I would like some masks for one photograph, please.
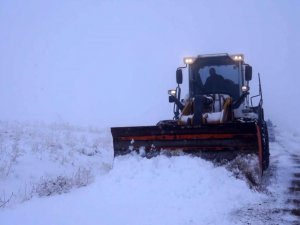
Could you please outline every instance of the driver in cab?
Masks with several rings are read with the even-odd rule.
[[[210,75],[207,79],[204,85],[205,90],[211,92],[212,90],[212,92],[216,91],[221,90],[224,84],[225,79],[220,75],[216,73],[215,67],[214,69],[213,67],[209,69],[209,73]]]

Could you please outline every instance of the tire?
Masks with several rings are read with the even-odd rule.
[[[261,127],[261,136],[262,140],[263,154],[262,165],[262,169],[265,170],[269,167],[269,159],[270,155],[269,150],[269,141],[268,130],[267,125],[265,121],[263,121]]]

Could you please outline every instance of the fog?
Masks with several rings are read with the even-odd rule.
[[[271,119],[277,124],[289,129],[300,130],[298,121],[300,92],[298,86],[300,80],[297,66],[300,49],[300,2],[296,0],[284,1],[202,1],[198,0],[184,1],[163,0],[159,1],[115,0],[91,1],[34,1],[1,0],[0,5],[0,120],[44,121],[49,122],[60,121],[74,124],[98,126],[151,125],[160,120],[173,118],[172,106],[168,101],[167,90],[175,87],[175,72],[177,67],[183,65],[182,57],[211,53],[244,53],[247,62],[253,66],[254,77],[260,72],[263,86],[264,101],[266,117]],[[257,94],[257,78],[251,82],[252,95]],[[182,91],[187,92],[187,76],[186,72]]]

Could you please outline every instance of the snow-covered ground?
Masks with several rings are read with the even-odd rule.
[[[297,180],[300,170],[299,158],[300,152],[300,136],[292,132],[276,129],[276,142],[271,143],[271,161],[269,170],[265,174],[260,187],[250,187],[245,179],[237,179],[234,174],[222,166],[217,166],[212,163],[196,157],[186,156],[176,156],[172,157],[160,156],[150,159],[143,158],[137,155],[128,155],[113,159],[113,153],[111,137],[109,129],[81,128],[64,124],[31,124],[1,121],[0,126],[0,207],[0,225],[28,224],[33,225],[47,224],[51,225],[98,224],[164,225],[207,224],[300,224],[296,209],[299,208],[299,194]]]

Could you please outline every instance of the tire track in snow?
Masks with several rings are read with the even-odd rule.
[[[294,169],[295,171],[293,175],[292,173],[292,178],[289,189],[288,191],[289,195],[288,199],[286,203],[287,203],[289,207],[288,209],[284,209],[284,211],[289,213],[299,219],[297,220],[299,221],[300,219],[300,156],[295,154],[291,154],[292,165],[291,165]],[[295,224],[300,224],[300,222],[296,222],[298,221],[295,221]]]
[[[298,150],[299,146],[299,136],[295,135],[290,135],[290,133],[278,133],[278,139],[274,142],[270,143],[271,153],[270,162],[270,166],[264,174],[262,181],[262,187],[261,185],[262,192],[266,193],[267,197],[264,201],[249,205],[235,212],[234,220],[237,224],[260,225],[300,225],[300,155]]]

